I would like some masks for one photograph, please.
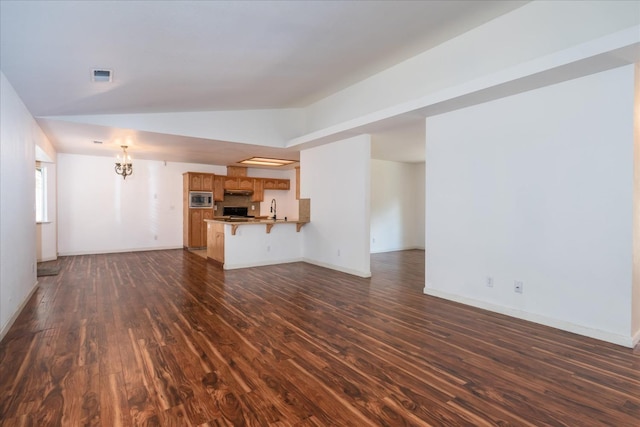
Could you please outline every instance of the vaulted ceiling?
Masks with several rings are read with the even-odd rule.
[[[127,129],[76,123],[64,120],[64,116],[111,114],[158,113],[293,108],[304,107],[350,85],[523,5],[523,1],[119,1],[0,1],[0,68],[59,152],[112,156],[111,146],[94,144],[95,140],[112,142]],[[229,164],[254,155],[298,158],[297,150],[243,144],[150,132],[136,132],[132,135],[139,142],[138,158],[221,164]],[[373,157],[401,161],[424,161],[424,123],[419,120],[404,120],[377,126],[372,149]],[[113,83],[93,83],[90,77],[93,68],[113,69]]]

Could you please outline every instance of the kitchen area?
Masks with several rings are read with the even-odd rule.
[[[208,261],[225,269],[231,269],[299,261],[301,257],[301,228],[310,221],[310,200],[299,198],[299,167],[295,168],[295,181],[292,186],[291,179],[250,176],[246,167],[227,166],[227,175],[218,175],[209,173],[187,172],[183,174],[183,247],[188,250],[206,249],[206,257]],[[278,200],[284,203],[283,209],[278,210]]]

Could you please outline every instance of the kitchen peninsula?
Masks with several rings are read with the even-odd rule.
[[[224,270],[300,261],[302,257],[301,235],[300,230],[310,220],[303,218],[293,221],[266,219],[249,219],[245,220],[229,219],[207,219],[207,259],[217,265],[223,266]]]
[[[267,218],[267,212],[261,212],[261,203],[265,200],[265,193],[274,198],[271,202],[275,203],[275,198],[289,200],[293,198],[289,178],[280,178],[248,176],[247,167],[227,166],[227,175],[218,175],[210,173],[196,172],[187,172],[183,174],[183,245],[185,249],[207,248],[207,228],[205,220],[217,219],[230,216],[252,218]],[[298,198],[299,180],[295,179],[296,201]],[[275,214],[274,205],[270,214]]]

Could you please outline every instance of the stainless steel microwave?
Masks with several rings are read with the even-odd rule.
[[[191,191],[189,194],[189,208],[212,208],[213,204],[213,192],[202,192]]]

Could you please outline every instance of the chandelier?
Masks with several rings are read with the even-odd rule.
[[[127,146],[122,144],[123,153],[122,160],[118,154],[117,159],[115,165],[115,171],[117,175],[122,175],[124,180],[125,178],[133,173],[133,169],[132,165],[131,158],[127,153]]]

